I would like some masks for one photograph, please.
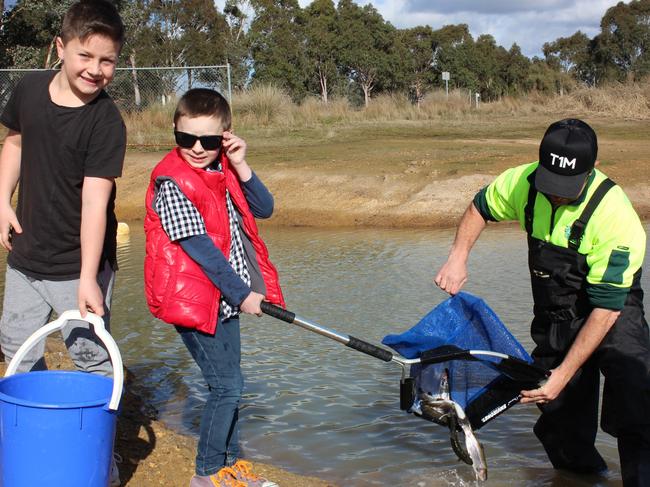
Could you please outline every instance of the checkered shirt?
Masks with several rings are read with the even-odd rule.
[[[175,183],[171,180],[164,180],[160,185],[157,192],[155,202],[155,209],[161,221],[162,227],[167,234],[171,241],[175,241],[196,235],[207,234],[203,218],[196,208]]]
[[[185,196],[177,185],[172,180],[165,180],[159,186],[155,201],[155,208],[161,221],[162,227],[172,241],[176,241],[180,239],[207,233],[202,216],[190,200]],[[250,286],[251,280],[246,262],[237,214],[228,191],[226,191],[226,199],[231,237],[231,243],[229,263],[243,282]],[[220,305],[220,315],[222,320],[239,315],[239,307],[230,305],[222,297]]]
[[[226,200],[230,224],[231,244],[229,261],[234,270],[240,277],[245,284],[250,287],[251,283],[251,279],[246,262],[239,225],[239,221],[228,191],[226,189]],[[235,316],[239,314],[239,307],[230,305],[222,297],[220,308],[222,319],[226,319]]]

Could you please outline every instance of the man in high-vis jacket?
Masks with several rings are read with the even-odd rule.
[[[448,258],[434,279],[438,286],[452,295],[457,293],[467,280],[467,262],[470,250],[489,221],[517,220],[528,236],[529,264],[534,304],[531,334],[536,346],[532,354],[536,363],[553,371],[547,382],[537,389],[522,392],[522,403],[536,403],[542,411],[534,429],[555,468],[586,474],[603,473],[607,467],[594,445],[598,424],[599,381],[601,372],[605,376],[601,421],[601,429],[617,438],[624,486],[650,486],[650,339],[643,309],[643,292],[640,285],[641,269],[645,253],[646,235],[638,216],[624,192],[596,168],[597,138],[591,127],[581,120],[567,119],[553,123],[547,130],[539,147],[539,161],[506,170],[478,193],[462,217]]]

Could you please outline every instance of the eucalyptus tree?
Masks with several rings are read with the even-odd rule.
[[[590,42],[589,36],[579,31],[569,37],[561,37],[552,42],[548,42],[543,45],[543,52],[547,63],[563,74],[570,76],[579,81],[588,83],[591,75]],[[568,76],[558,77],[560,95],[563,94],[566,83],[561,80]]]
[[[246,0],[227,0],[225,4],[223,12],[225,16],[227,27],[225,35],[225,60],[231,67],[231,81],[234,88],[240,89],[244,88],[248,81],[250,76],[251,59],[249,53],[249,37],[247,31],[247,25],[250,20],[247,12],[251,11],[250,3]]]
[[[138,35],[137,46],[142,50],[140,56],[148,65],[158,67],[182,67],[220,64],[224,63],[224,33],[226,29],[225,17],[219,13],[212,0],[147,0],[147,23]],[[159,71],[147,74],[149,83],[160,87],[157,91],[162,90],[165,99],[169,96],[173,96],[179,91],[193,87],[196,81],[194,71],[188,68],[184,74],[180,71]]]
[[[468,88],[472,90],[480,89],[480,81],[475,70],[475,46],[467,24],[459,24],[457,25],[447,25],[433,32],[433,68],[438,73],[445,71],[450,72],[452,86],[459,88]]]
[[[226,25],[224,16],[218,12],[212,0],[152,0],[149,6],[151,15],[149,23],[158,40],[153,51],[158,53],[157,66],[180,66],[202,64],[215,64],[223,59],[223,35]]]
[[[126,87],[119,87],[126,91],[131,91],[124,96],[132,96],[134,104],[139,109],[142,105],[142,97],[139,77],[136,69],[140,62],[146,62],[146,51],[151,48],[152,44],[150,37],[151,31],[148,24],[150,13],[148,0],[129,0],[123,3],[123,7],[120,13],[124,24],[126,33],[125,40],[125,44],[122,49],[121,57],[125,59],[130,68],[131,75],[130,90]]]
[[[334,84],[339,78],[338,66],[339,38],[337,34],[337,24],[338,18],[336,8],[332,0],[315,0],[305,8],[305,35],[306,61],[310,76],[309,85],[317,84],[317,88],[323,102],[327,103]]]
[[[287,91],[295,101],[300,101],[305,95],[308,75],[306,67],[305,38],[305,19],[297,0],[250,0],[254,13],[249,32],[250,40],[250,51],[253,63],[253,83],[257,82],[274,84]]]
[[[360,7],[351,0],[340,0],[337,9],[339,15],[338,34],[340,41],[340,58],[341,68],[353,82],[357,83],[363,93],[365,106],[368,106],[373,92],[397,88],[401,85],[399,75],[400,53],[397,47],[401,45],[396,35],[396,29],[384,20],[377,10],[370,4]]]
[[[565,87],[571,82],[571,78],[567,74],[560,71],[555,63],[550,63],[545,59],[537,57],[533,57],[530,64],[526,81],[527,91],[534,91],[546,94],[555,94],[561,87]]]
[[[570,37],[561,37],[551,42],[544,43],[543,47],[543,51],[546,61],[550,63],[556,62],[562,71],[566,73],[574,73],[585,61],[588,56],[589,44],[590,40],[588,36],[580,31],[578,31]]]
[[[531,61],[521,53],[521,48],[514,42],[507,54],[506,61],[503,67],[502,75],[507,86],[507,93],[510,95],[518,95],[528,91],[528,78]]]
[[[482,100],[488,101],[497,99],[505,93],[507,88],[506,82],[501,75],[500,67],[507,62],[508,54],[506,50],[501,46],[497,45],[493,36],[485,34],[478,37],[473,48],[473,70],[476,75],[478,82],[478,88]]]
[[[14,67],[29,68],[50,68],[57,64],[58,60],[55,48],[55,41],[60,32],[62,19],[65,13],[74,0],[19,0],[4,16],[1,35],[2,43],[6,50],[7,62]]]
[[[405,74],[410,93],[412,98],[419,107],[422,100],[428,91],[430,91],[436,81],[436,74],[433,68],[433,29],[429,26],[400,30],[396,33],[400,39],[406,52],[405,63]]]
[[[620,81],[637,79],[650,73],[650,0],[632,0],[628,4],[621,2],[607,10],[601,21],[601,32],[596,38],[594,47],[595,55],[603,67],[604,76],[614,77]]]

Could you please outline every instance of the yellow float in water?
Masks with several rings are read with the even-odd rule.
[[[122,222],[118,222],[116,239],[118,243],[127,243],[130,239],[130,229],[127,223]]]
[[[120,236],[128,235],[130,233],[130,229],[127,223],[123,222],[118,222],[117,229],[117,235]]]

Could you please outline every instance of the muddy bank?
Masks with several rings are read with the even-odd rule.
[[[265,164],[255,170],[275,197],[275,210],[272,219],[264,224],[283,226],[337,227],[369,226],[404,228],[454,226],[477,191],[490,182],[505,164],[496,166],[489,172],[469,172],[472,168],[443,172],[425,161],[406,162],[389,172],[367,167],[363,164],[347,160],[345,170],[307,165]],[[135,153],[127,154],[124,176],[118,180],[117,214],[119,219],[125,221],[143,220],[145,193],[151,169],[164,153]],[[645,219],[650,218],[650,188],[644,166],[639,165],[635,171],[619,169],[618,165],[602,169],[625,190],[640,216]]]

